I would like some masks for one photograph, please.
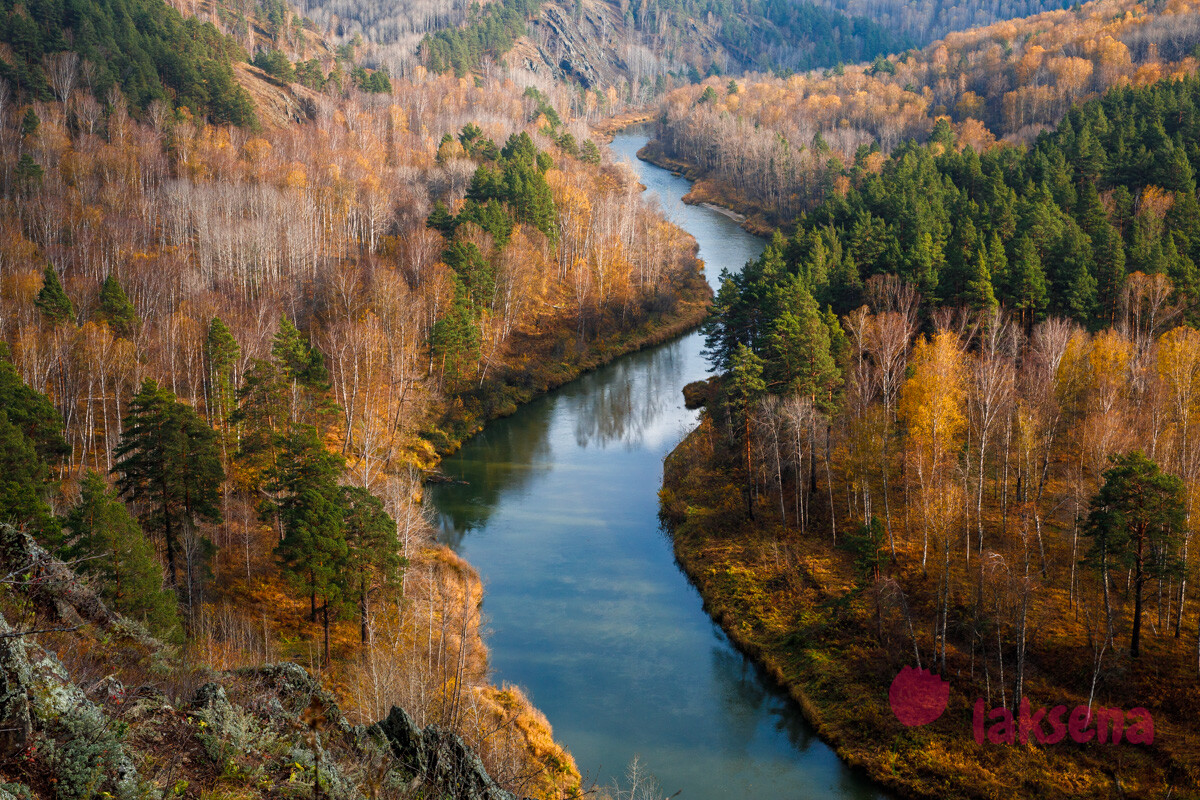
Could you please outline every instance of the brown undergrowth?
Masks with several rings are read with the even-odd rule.
[[[937,586],[918,569],[884,568],[884,577],[871,588],[860,587],[850,554],[834,545],[828,532],[803,534],[780,523],[769,497],[759,498],[756,521],[747,520],[743,492],[713,460],[713,428],[707,418],[668,457],[661,496],[663,517],[671,530],[677,559],[703,596],[706,608],[739,647],[762,665],[792,694],[817,732],[845,761],[902,796],[928,798],[1195,797],[1200,780],[1200,733],[1194,721],[1200,708],[1192,647],[1179,647],[1167,630],[1148,638],[1139,663],[1111,652],[1094,705],[1126,709],[1143,706],[1153,714],[1155,739],[1151,746],[1062,742],[1053,745],[977,743],[972,730],[973,705],[982,697],[988,710],[1011,703],[1011,678],[986,669],[958,637],[951,637],[944,675],[951,685],[949,705],[938,721],[923,727],[904,727],[888,707],[888,687],[904,665],[914,665],[913,635],[930,668],[931,632],[908,629],[899,597],[902,591],[913,619],[930,619],[937,607]],[[1093,665],[1085,624],[1087,611],[1061,591],[1041,602],[1031,618],[1024,692],[1034,709],[1087,704]],[[973,600],[965,588],[951,613],[968,614]],[[915,554],[901,553],[896,563],[920,564],[919,545]],[[1195,641],[1195,624],[1183,630],[1184,641]]]
[[[299,595],[281,578],[270,554],[275,544],[273,528],[258,521],[252,508],[229,509],[225,519],[242,521],[213,534],[219,546],[214,593],[197,613],[187,655],[190,664],[218,670],[252,667],[281,660],[295,661],[317,674],[334,693],[352,721],[365,724],[385,717],[393,704],[406,709],[420,727],[432,723],[459,733],[479,754],[493,779],[516,793],[537,798],[571,797],[580,791],[581,777],[569,753],[554,741],[551,726],[517,686],[490,684],[487,648],[480,634],[482,586],[472,566],[432,538],[432,530],[422,517],[402,526],[408,533],[402,547],[408,559],[402,582],[390,598],[375,600],[369,613],[367,642],[361,641],[360,620],[353,613],[332,623],[329,665],[322,664],[320,619],[311,619],[309,599]],[[504,369],[481,386],[460,393],[443,414],[441,425],[425,432],[432,465],[492,419],[512,413],[522,404],[620,356],[665,342],[694,328],[706,314],[712,295],[697,259],[682,285],[674,288],[679,298],[631,326],[618,320],[601,320],[586,346],[576,347],[576,331],[567,323],[515,334]],[[418,509],[420,488],[414,485],[408,507]]]
[[[321,614],[312,619],[309,602],[282,579],[269,556],[276,536],[268,525],[258,525],[251,533],[250,560],[240,559],[237,547],[223,548],[214,566],[219,575],[213,594],[197,612],[178,676],[179,688],[168,693],[182,698],[208,674],[289,661],[303,665],[331,691],[353,724],[369,724],[385,718],[393,705],[405,709],[420,728],[430,724],[458,733],[480,757],[493,780],[518,795],[545,799],[573,797],[580,791],[580,776],[569,753],[554,741],[550,724],[517,687],[491,685],[487,649],[481,635],[482,583],[472,566],[448,548],[433,541],[431,528],[423,522],[409,527],[408,540],[403,543],[408,559],[401,584],[372,599],[367,616],[367,641],[361,641],[361,619],[356,608],[349,609],[331,624],[329,663],[323,662]],[[71,662],[72,674],[84,666],[83,660]],[[91,664],[88,673],[105,668]]]

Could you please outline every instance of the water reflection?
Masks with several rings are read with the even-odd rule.
[[[492,631],[488,638],[495,678],[524,686],[588,776],[607,785],[637,753],[668,795],[678,790],[689,800],[712,800],[750,796],[777,798],[876,797],[874,790],[846,768],[827,747],[813,739],[795,704],[770,679],[736,652],[703,611],[701,601],[675,563],[669,541],[658,533],[657,512],[662,460],[697,416],[683,407],[681,387],[707,374],[698,334],[616,361],[491,425],[442,466],[445,473],[467,483],[431,486],[430,501],[441,524],[441,539],[463,553],[482,573],[487,590],[484,606]],[[713,211],[678,204],[687,182],[639,162],[641,181],[663,198],[663,207],[697,238],[712,279],[723,265],[739,266],[760,253],[763,243]],[[613,143],[617,152],[634,153],[641,142],[627,134]]]
[[[484,528],[506,493],[523,490],[534,478],[537,471],[549,467],[551,449],[548,436],[557,398],[551,396],[518,409],[514,416],[520,416],[519,424],[486,426],[457,456],[443,460],[441,471],[446,478],[457,483],[431,486],[427,496],[442,529],[439,540],[457,550],[464,535]],[[439,495],[448,493],[455,499],[449,503],[438,503]]]
[[[567,396],[574,407],[576,445],[582,449],[593,445],[603,448],[618,442],[628,451],[643,446],[647,433],[656,430],[673,403],[684,372],[683,343],[676,342],[660,349],[633,354],[610,365],[600,374],[591,375],[572,387]]]

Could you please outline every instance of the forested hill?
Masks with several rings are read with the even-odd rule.
[[[998,145],[979,153],[939,120],[927,144],[903,143],[888,157],[865,146],[850,168],[837,170],[826,200],[737,275],[726,274],[706,331],[706,350],[721,378],[689,387],[689,398],[707,405],[699,427],[667,460],[661,514],[671,523],[675,552],[717,619],[804,701],[843,754],[904,796],[990,798],[1008,796],[1104,798],[1118,782],[1128,797],[1157,798],[1196,786],[1197,608],[1191,589],[1200,566],[1191,543],[1200,465],[1193,432],[1199,416],[1200,336],[1195,329],[1200,222],[1193,165],[1200,156],[1200,77],[1118,88],[1071,109],[1058,127],[1027,146]],[[993,706],[989,721],[1057,704],[1153,713],[1154,747],[1125,748],[1119,758],[1094,747],[982,747],[982,709]],[[888,698],[898,671],[914,662],[949,681],[947,714],[916,728]],[[992,744],[1053,743],[1012,726],[987,728]]]
[[[20,100],[68,99],[77,83],[103,102],[115,85],[134,106],[144,109],[155,100],[169,100],[217,123],[251,124],[255,115],[249,96],[235,81],[232,62],[248,58],[244,50],[210,24],[184,17],[160,0],[1,0],[0,39],[8,48],[0,58],[0,76],[16,91]]]
[[[0,492],[0,521],[23,529],[56,555],[72,561],[105,602],[180,645],[181,658],[129,665],[111,642],[95,647],[60,629],[53,650],[80,656],[63,667],[72,675],[103,675],[177,697],[198,672],[289,660],[309,663],[339,688],[347,716],[368,723],[401,704],[418,723],[458,732],[501,785],[541,799],[573,795],[581,778],[545,722],[518,690],[491,686],[480,624],[481,584],[469,565],[435,541],[420,504],[423,470],[490,418],[623,352],[672,337],[700,321],[711,294],[694,257],[694,242],[643,200],[630,174],[602,162],[585,124],[567,107],[498,75],[389,77],[354,65],[370,46],[322,42],[313,24],[281,4],[197,4],[195,12],[213,23],[185,19],[158,0],[73,5],[78,0],[34,0],[6,7],[0,104]],[[201,774],[183,779],[174,764],[148,765],[151,792],[197,797],[226,790],[266,796],[274,787],[219,756],[197,756]],[[54,727],[20,764],[0,752],[0,785],[64,779],[60,745],[82,741],[77,730]],[[61,628],[55,620],[39,620],[7,590],[0,592],[0,616],[23,629]],[[338,796],[369,796],[379,785],[363,774]],[[80,797],[120,791],[103,771]],[[454,221],[435,230],[426,220],[443,207]],[[246,114],[225,113],[228,98],[237,98]],[[0,704],[0,729],[11,729],[7,704]],[[311,748],[288,763],[315,763]],[[12,641],[0,635],[0,661]],[[289,103],[304,108],[268,116]]]
[[[908,139],[927,140],[939,118],[949,118],[959,135],[979,150],[998,139],[1030,142],[1041,132],[1056,126],[1072,105],[1120,84],[1144,85],[1169,76],[1185,76],[1197,71],[1192,51],[1200,44],[1200,12],[1192,0],[1176,0],[1151,7],[1128,0],[1096,0],[1083,6],[952,34],[927,48],[843,69],[783,78],[750,74],[731,83],[725,78],[705,80],[704,85],[675,89],[667,95],[658,137],[662,156],[692,167],[696,197],[735,207],[749,215],[761,214],[763,224],[786,224],[821,200],[832,183],[829,168],[853,162],[860,147],[878,146],[885,155]]]
[[[837,10],[848,15],[865,17],[889,30],[906,37],[921,46],[951,33],[984,26],[1005,20],[1027,17],[1045,11],[1067,8],[1074,4],[1069,0],[950,0],[943,2],[912,3],[901,0],[815,0],[819,5]]]
[[[866,147],[842,178],[847,185],[801,219],[791,239],[775,238],[760,261],[737,276],[727,276],[718,299],[718,314],[710,325],[710,348],[726,367],[740,343],[769,359],[786,315],[783,304],[798,292],[843,315],[865,303],[864,285],[873,274],[895,275],[912,284],[932,307],[961,305],[985,313],[1001,304],[1029,326],[1053,313],[1097,329],[1115,322],[1127,283],[1174,286],[1173,302],[1193,317],[1198,299],[1197,263],[1200,259],[1200,215],[1193,164],[1200,155],[1200,77],[1116,90],[1072,110],[1056,131],[1041,136],[1032,147],[998,146],[981,152],[959,144],[948,123],[940,123],[928,144],[907,143],[881,164]]]
[[[565,80],[601,91],[613,86],[621,97],[643,102],[665,86],[698,80],[706,75],[753,69],[791,71],[868,60],[879,54],[903,51],[911,42],[866,18],[804,2],[765,0],[731,3],[726,0],[657,0],[621,3],[616,0],[504,0],[483,4],[379,4],[358,0],[314,0],[304,6],[304,13],[346,38],[358,32],[380,47],[378,58],[394,74],[407,74],[419,64],[437,72],[452,71],[459,76],[479,71],[485,62],[511,64],[557,80]]]
[[[864,17],[853,17],[806,2],[786,2],[782,0],[750,0],[737,4],[722,0],[642,0],[617,9],[614,30],[592,33],[623,44],[608,55],[613,64],[593,63],[583,65],[600,74],[615,71],[635,85],[671,73],[696,80],[706,74],[760,70],[795,71],[860,61],[907,48],[908,42]],[[473,11],[465,27],[447,29],[425,36],[419,51],[424,62],[437,72],[453,68],[458,75],[476,69],[484,55],[497,60],[504,56],[520,36],[533,33],[547,66],[562,66],[563,59],[554,54],[565,51],[568,67],[560,76],[577,79],[581,73],[577,53],[596,43],[573,45],[566,27],[553,25],[554,16],[561,11],[578,25],[589,14],[604,14],[608,10],[581,2],[545,6],[533,0],[502,0]]]

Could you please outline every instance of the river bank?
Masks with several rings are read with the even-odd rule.
[[[714,463],[714,442],[722,436],[706,416],[666,459],[660,511],[679,564],[704,599],[705,608],[741,650],[765,668],[795,699],[811,725],[842,759],[893,793],[907,798],[1106,797],[1163,797],[1195,785],[1194,731],[1154,701],[1155,672],[1127,676],[1124,691],[1106,702],[1127,709],[1144,704],[1154,712],[1154,747],[1062,741],[1055,745],[977,743],[976,698],[988,696],[983,678],[959,667],[944,676],[952,685],[946,710],[936,721],[921,727],[905,727],[889,707],[889,686],[913,655],[908,632],[880,618],[869,591],[860,587],[851,553],[834,545],[827,533],[806,535],[780,526],[771,502],[760,502],[757,521],[746,519],[744,495],[728,467]],[[1031,659],[1054,666],[1028,671],[1025,695],[1032,699],[1034,713],[1043,705],[1087,706],[1087,693],[1077,691],[1080,673],[1088,669],[1072,648],[1055,647],[1054,632],[1044,631],[1030,643]],[[916,613],[931,605],[932,580],[916,573],[896,575]],[[998,686],[991,687],[997,694],[987,707],[1002,706]]]
[[[683,232],[690,244],[690,262],[661,309],[649,312],[633,326],[622,326],[620,320],[602,318],[583,346],[579,345],[573,325],[558,318],[534,331],[517,331],[507,347],[503,366],[484,382],[452,396],[435,413],[436,422],[420,432],[430,449],[423,459],[427,477],[441,477],[437,471],[443,459],[457,452],[467,440],[482,432],[489,423],[516,413],[521,407],[621,357],[671,341],[697,328],[707,315],[713,297],[695,239]],[[417,561],[431,567],[428,573],[438,595],[452,594],[451,604],[473,609],[462,629],[469,663],[473,665],[471,684],[482,716],[478,728],[509,732],[516,740],[504,746],[524,751],[527,764],[541,765],[525,789],[535,796],[549,798],[580,796],[583,779],[569,750],[556,737],[547,718],[520,687],[504,683],[498,687],[491,675],[490,652],[482,637],[484,592],[478,570],[443,544],[422,548]],[[616,129],[646,120],[633,116]],[[469,586],[464,597],[458,587]]]
[[[847,800],[879,800],[879,790],[850,769],[814,736],[796,705],[770,678],[734,648],[702,608],[701,599],[678,568],[670,543],[660,534],[657,492],[662,480],[662,460],[697,419],[681,400],[682,387],[707,373],[700,333],[693,333],[616,360],[494,422],[440,464],[449,481],[427,487],[440,538],[479,570],[487,589],[488,642],[495,679],[520,684],[553,724],[556,738],[571,751],[583,775],[603,787],[619,781],[635,756],[641,773],[655,775],[665,797],[678,792],[692,800],[756,797],[803,800],[817,796]],[[695,236],[710,279],[726,268],[734,271],[761,254],[763,241],[747,234],[724,214],[678,201],[690,188],[684,179],[634,158],[647,139],[641,131],[624,131],[613,142],[614,160],[626,160],[669,219]]]
[[[258,542],[247,549],[264,556],[254,567],[259,580],[234,580],[212,603],[197,658],[226,669],[258,664],[265,653],[307,664],[337,695],[353,720],[366,724],[385,716],[393,703],[404,707],[421,725],[432,724],[457,731],[478,753],[494,778],[525,796],[554,800],[580,796],[584,779],[542,712],[522,690],[494,673],[483,607],[484,583],[476,566],[437,540],[419,511],[428,488],[418,484],[401,486],[399,508],[413,507],[412,517],[399,521],[406,561],[401,604],[376,600],[369,643],[361,642],[358,624],[348,619],[331,622],[331,664],[322,664],[317,648],[322,631],[306,611],[307,598],[298,595],[272,570],[273,532],[260,528],[246,533]],[[538,398],[625,355],[666,343],[696,328],[705,317],[712,298],[695,239],[681,230],[671,250],[672,283],[663,282],[653,298],[622,309],[594,311],[585,317],[588,333],[580,346],[576,319],[565,299],[549,300],[537,320],[515,331],[483,385],[477,380],[447,398],[432,390],[421,397],[424,418],[433,421],[413,434],[412,462],[430,472],[490,422],[512,414]],[[264,641],[250,653],[223,645],[223,631],[249,625],[243,617],[246,609],[262,610],[260,628]]]
[[[491,422],[511,415],[527,404],[619,358],[671,341],[697,328],[707,315],[713,297],[695,239],[681,230],[689,246],[688,268],[666,296],[665,307],[645,313],[641,320],[630,326],[608,316],[594,322],[590,337],[580,347],[573,324],[557,318],[533,331],[517,330],[507,347],[503,366],[481,384],[451,396],[435,414],[436,422],[420,433],[431,449],[423,459],[427,475],[434,476],[443,459],[453,454]],[[421,549],[419,561],[432,567],[428,573],[440,596],[448,591],[454,598],[451,604],[474,609],[462,629],[473,674],[472,683],[484,716],[482,727],[512,731],[518,748],[525,751],[531,762],[543,767],[528,790],[541,797],[574,797],[580,792],[583,779],[568,748],[560,744],[544,714],[519,687],[507,684],[497,687],[491,677],[490,652],[481,634],[483,594],[479,573],[473,565],[442,544]],[[626,115],[612,125],[607,139],[625,127],[647,121],[646,115]],[[458,587],[469,587],[464,597]]]
[[[605,143],[610,143],[616,135],[627,128],[641,124],[652,122],[658,115],[657,111],[650,109],[637,109],[603,119],[590,127],[596,139]]]
[[[681,175],[692,183],[690,191],[682,197],[683,202],[693,205],[710,205],[738,215],[741,227],[754,235],[768,237],[780,226],[768,210],[749,202],[721,182],[707,177],[702,171],[688,162],[667,156],[657,140],[652,140],[638,152],[638,158],[659,167]]]
[[[633,327],[621,327],[615,320],[609,320],[580,348],[572,325],[560,323],[535,332],[518,332],[508,346],[509,355],[516,363],[505,366],[482,384],[453,396],[435,424],[422,432],[422,438],[431,444],[435,456],[427,463],[427,469],[434,469],[442,458],[457,451],[465,441],[481,431],[488,422],[511,415],[521,406],[623,356],[665,343],[697,328],[706,318],[714,293],[704,275],[704,263],[698,258],[696,241],[689,235],[691,246],[691,262],[666,309],[650,312]]]

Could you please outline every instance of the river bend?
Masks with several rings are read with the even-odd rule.
[[[665,796],[693,800],[878,797],[876,791],[813,735],[793,701],[735,649],[703,610],[700,597],[676,565],[668,538],[660,531],[657,515],[663,458],[696,423],[697,414],[683,408],[681,387],[708,374],[698,332],[613,362],[492,423],[441,465],[444,473],[467,483],[432,486],[429,496],[442,538],[480,571],[485,587],[484,612],[495,680],[520,685],[550,720],[556,737],[571,750],[585,779],[609,786],[634,756],[657,778]],[[634,157],[646,140],[645,132],[633,128],[618,135],[611,146],[617,158],[626,158],[671,219],[696,237],[710,283],[724,267],[736,269],[760,254],[764,243],[715,210],[682,204],[689,182]]]

